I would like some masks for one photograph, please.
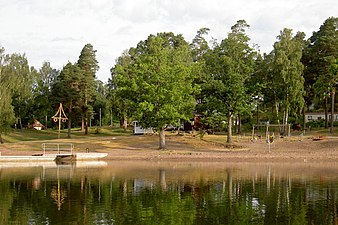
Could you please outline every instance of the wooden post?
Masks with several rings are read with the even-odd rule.
[[[254,138],[254,132],[255,126],[253,124],[252,135],[252,139],[251,139],[253,142]]]
[[[59,123],[58,126],[59,126],[58,129],[58,139],[60,139],[61,122],[62,120],[62,122],[66,122],[67,119],[68,121],[68,119],[63,109],[62,104],[61,102],[59,108],[57,112],[52,118],[54,121],[54,122],[58,122]]]
[[[58,128],[58,139],[60,139],[60,135],[61,125],[61,114],[58,119],[59,123]]]
[[[45,127],[47,131],[48,128],[48,118],[46,113],[45,120],[46,124]]]

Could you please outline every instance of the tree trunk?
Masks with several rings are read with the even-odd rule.
[[[325,128],[328,128],[328,99],[326,94],[325,96],[325,104],[324,108],[325,112]]]
[[[3,144],[4,142],[2,138],[2,135],[0,131],[0,144]]]
[[[85,133],[83,134],[87,135],[88,133],[88,117],[86,114],[85,123]]]
[[[71,118],[68,118],[68,127],[67,138],[69,138],[70,140],[71,136]]]
[[[275,104],[275,108],[277,120],[277,124],[280,125],[280,124],[279,115],[279,106],[277,102]],[[282,126],[279,126],[279,133],[282,134],[283,132],[283,131],[281,127]]]
[[[228,115],[228,128],[227,139],[227,143],[232,143],[232,115],[230,112]]]
[[[18,118],[20,129],[23,129],[21,117]]]
[[[276,114],[277,122],[278,126],[280,124],[279,115],[279,107],[277,102],[276,101],[275,106]]]
[[[120,128],[124,128],[122,129],[126,130],[128,125],[127,121],[127,117],[128,116],[124,115],[123,116],[120,120]]]
[[[306,106],[304,106],[302,111],[303,117],[303,131],[307,130],[306,129],[306,122],[305,109]]]
[[[334,109],[335,97],[335,93],[336,91],[334,87],[331,94],[332,95],[331,98],[331,122],[330,133],[333,133],[334,129]]]
[[[110,126],[113,127],[113,113],[111,109],[110,120]]]
[[[45,128],[47,131],[48,127],[48,117],[46,113],[45,120],[45,125],[46,123]]]
[[[83,132],[85,127],[84,116],[82,115],[81,129],[82,133]]]
[[[285,120],[286,116],[286,112],[284,109],[282,121],[283,133],[285,132],[285,123],[286,125]]]
[[[286,132],[286,129],[288,129],[288,119],[289,112],[288,107],[285,111],[285,121],[284,119],[285,123],[283,127],[284,127],[284,134],[287,133],[288,133],[289,136],[289,134],[288,130]]]
[[[259,120],[259,97],[257,100],[257,105],[256,118],[256,123],[258,126]]]
[[[242,133],[242,129],[241,116],[242,115],[238,114],[238,134],[241,134]]]
[[[165,135],[164,130],[165,129],[161,128],[159,138],[159,143],[160,147],[159,145],[159,150],[165,150],[166,146],[165,145]]]
[[[126,130],[128,126],[128,122],[127,115],[124,115],[123,122],[123,129]]]

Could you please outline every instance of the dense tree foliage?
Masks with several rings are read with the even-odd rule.
[[[86,135],[88,132],[88,128],[90,117],[92,116],[93,112],[92,104],[94,100],[95,96],[96,84],[95,79],[97,70],[99,69],[98,62],[96,59],[96,52],[91,44],[86,44],[82,50],[78,62],[78,66],[82,71],[80,91],[81,89],[81,107],[83,115],[82,116],[83,126]]]
[[[51,125],[51,121],[47,118],[54,115],[56,106],[50,102],[53,100],[52,90],[52,86],[53,86],[57,76],[59,75],[59,71],[52,68],[50,62],[44,62],[41,68],[39,69],[34,78],[33,89],[33,104],[31,105],[34,118],[40,121],[45,121],[46,128]]]
[[[205,104],[205,109],[204,113],[210,118],[215,117],[219,117],[227,120],[227,129],[228,133],[227,140],[228,144],[232,142],[232,120],[233,116],[243,112],[248,105],[249,97],[247,93],[246,81],[248,80],[251,73],[253,73],[254,57],[255,55],[253,50],[249,45],[249,38],[245,33],[245,29],[249,27],[244,20],[240,20],[231,29],[231,31],[226,39],[222,40],[220,44],[215,43],[215,47],[205,55],[207,77],[202,90],[205,94],[202,104]]]
[[[0,142],[2,142],[1,136],[1,132],[7,131],[11,125],[15,122],[16,118],[21,129],[23,127],[22,122],[22,118],[28,114],[28,103],[32,97],[32,92],[31,92],[33,80],[34,68],[29,67],[27,58],[23,55],[17,53],[9,55],[10,54],[4,55],[4,48],[0,48],[0,82],[1,80],[0,95],[1,100],[0,102],[1,106],[0,115]]]
[[[92,125],[102,126],[102,123],[108,124],[108,119],[106,115],[109,115],[109,111],[107,98],[109,93],[108,86],[103,83],[102,81],[98,80],[96,80],[96,82],[95,99],[93,103],[93,114]]]
[[[270,54],[268,59],[267,74],[268,77],[267,82],[269,101],[274,104],[277,123],[280,123],[280,111],[283,110],[283,123],[287,125],[290,113],[295,115],[299,114],[303,108],[304,102],[304,89],[303,66],[301,62],[304,34],[302,33],[297,33],[294,37],[292,34],[292,30],[288,29],[284,29],[277,38],[278,40],[274,45],[274,49]]]
[[[132,101],[128,98],[124,98],[125,92],[128,90],[121,91],[117,91],[117,80],[120,68],[127,68],[131,66],[133,61],[131,56],[128,51],[124,51],[122,55],[118,58],[116,62],[116,66],[111,69],[111,73],[112,77],[109,81],[108,86],[109,84],[110,91],[108,97],[111,110],[111,113],[115,115],[118,119],[120,123],[120,126],[125,129],[127,128],[128,120],[128,115],[131,115],[133,111],[132,106]]]
[[[330,132],[333,133],[334,126],[334,122],[335,104],[335,98],[336,92],[338,85],[338,58],[331,64],[328,77],[329,85],[331,92],[331,118],[330,120],[331,124],[330,128]]]
[[[147,40],[139,42],[136,48],[130,48],[129,53],[131,58],[131,62],[125,65],[121,64],[117,64],[113,70],[114,79],[116,80],[117,90],[123,94],[124,98],[129,99],[134,110],[134,118],[139,120],[144,128],[154,127],[160,131],[160,149],[165,149],[165,142],[164,129],[169,125],[178,125],[181,119],[191,119],[195,104],[195,101],[192,95],[194,93],[192,67],[192,60],[188,44],[181,35],[175,35],[172,33],[161,33],[157,35],[150,35]]]
[[[321,25],[319,31],[313,33],[313,35],[309,38],[307,46],[304,51],[305,52],[302,60],[305,67],[304,75],[305,79],[305,89],[307,92],[307,102],[308,108],[314,103],[318,102],[317,107],[322,109],[324,106],[325,116],[325,125],[327,128],[328,122],[328,104],[330,96],[330,83],[333,81],[329,79],[329,72],[331,64],[338,58],[338,18],[330,17]]]
[[[66,66],[64,66],[61,72],[57,77],[52,87],[52,94],[55,104],[53,105],[58,106],[58,103],[62,103],[65,110],[68,116],[68,138],[72,137],[70,132],[72,124],[72,120],[77,118],[80,110],[79,110],[81,102],[81,80],[83,72],[77,64],[73,64],[69,62]]]
[[[14,108],[12,105],[12,91],[11,93],[13,83],[11,81],[8,73],[6,73],[5,69],[7,62],[6,57],[4,53],[4,48],[0,48],[0,110],[0,143],[4,143],[3,142],[1,135],[2,133],[7,131],[14,122],[15,120]]]

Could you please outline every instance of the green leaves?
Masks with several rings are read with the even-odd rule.
[[[205,69],[207,77],[202,87],[203,98],[202,102],[205,106],[199,107],[205,110],[204,112],[209,117],[224,115],[230,116],[243,111],[249,98],[245,84],[254,68],[253,49],[249,47],[249,37],[245,34],[245,30],[248,26],[244,20],[239,20],[232,28],[232,32],[213,49],[208,51],[204,56],[205,62]],[[231,142],[231,123],[228,123],[228,142]]]
[[[133,117],[139,121],[143,127],[154,127],[160,130],[169,124],[176,124],[180,119],[192,117],[195,102],[192,95],[195,90],[192,83],[194,78],[192,74],[192,59],[190,53],[188,44],[181,35],[175,35],[172,33],[161,33],[156,36],[150,35],[147,40],[139,42],[136,48],[131,48],[128,53],[120,57],[116,65],[112,70],[112,78],[116,83],[117,92],[126,99],[130,100],[133,104],[134,110]]]
[[[15,121],[15,116],[21,118],[24,112],[28,111],[27,102],[31,99],[32,95],[31,89],[32,89],[34,69],[31,70],[28,64],[28,61],[25,55],[18,54],[4,55],[4,48],[0,48],[0,115],[0,132],[7,131],[10,127]],[[21,124],[21,120],[20,118],[20,126]]]

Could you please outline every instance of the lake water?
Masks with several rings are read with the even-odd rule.
[[[21,165],[4,163],[0,164],[0,224],[139,224],[154,224],[158,225],[181,224],[313,224],[338,224],[338,164],[329,165],[300,163],[286,164],[219,163],[157,162],[113,162],[98,162],[78,163],[69,165],[41,164],[33,164]]]

